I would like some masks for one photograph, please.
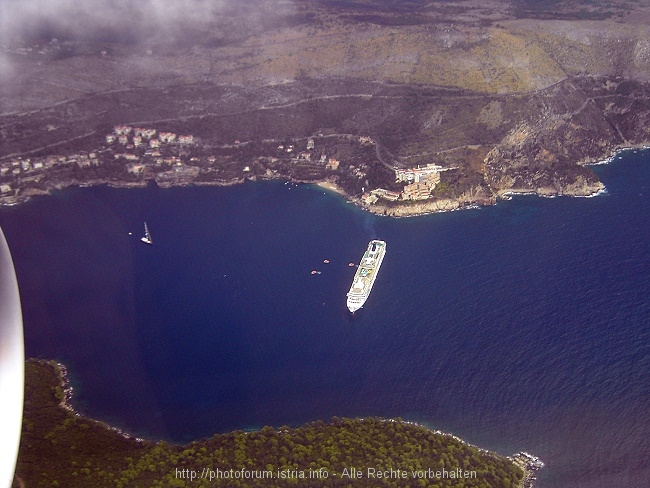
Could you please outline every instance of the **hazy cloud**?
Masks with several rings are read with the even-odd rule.
[[[10,78],[14,74],[15,70],[8,58],[4,53],[0,52],[0,83]]]
[[[189,30],[204,30],[220,18],[240,16],[246,21],[248,17],[262,19],[265,13],[274,11],[274,7],[287,6],[291,2],[280,0],[76,0],[1,0],[0,5],[0,35],[5,43],[15,39],[39,37],[45,39],[53,37],[83,39],[99,38],[114,41],[116,37],[128,42],[154,41],[159,42],[172,42]]]
[[[17,98],[19,92],[29,96],[26,92],[35,62],[64,59],[81,54],[97,54],[101,51],[127,59],[139,66],[147,62],[141,55],[145,53],[170,54],[196,46],[209,48],[238,43],[267,30],[301,21],[299,0],[0,0],[0,113]],[[61,43],[50,43],[56,37]]]

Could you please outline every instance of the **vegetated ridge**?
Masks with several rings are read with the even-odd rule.
[[[235,431],[181,445],[137,439],[107,425],[78,415],[69,406],[70,394],[64,368],[53,361],[29,360],[26,364],[26,396],[22,437],[15,486],[42,487],[150,487],[239,486],[243,487],[296,486],[322,487],[351,486],[397,486],[466,487],[504,488],[520,486],[525,475],[519,463],[469,445],[452,436],[433,432],[423,427],[399,420],[334,418],[328,423],[320,421],[297,428],[283,426],[278,429],[268,427],[252,432]],[[444,473],[475,472],[474,478],[423,479],[413,472]],[[380,479],[369,476],[368,467],[377,471],[399,471],[407,474]],[[267,477],[235,475],[234,472],[267,473]],[[344,476],[352,473],[352,467],[363,472],[362,478]]]

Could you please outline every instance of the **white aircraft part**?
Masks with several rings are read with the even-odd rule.
[[[25,366],[23,326],[21,307],[18,286],[12,259],[4,234],[0,228],[0,413],[0,487],[10,488],[13,481],[19,447],[22,424],[24,395],[24,370]]]

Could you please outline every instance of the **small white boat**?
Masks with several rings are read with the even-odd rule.
[[[146,221],[144,224],[145,232],[145,236],[141,238],[141,241],[147,244],[152,245],[153,243]]]

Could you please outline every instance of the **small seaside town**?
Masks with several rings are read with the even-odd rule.
[[[305,182],[327,181],[335,185],[341,181],[342,190],[349,195],[351,186],[360,195],[359,202],[366,206],[392,202],[425,200],[434,198],[433,192],[441,180],[441,173],[450,169],[432,163],[412,168],[399,168],[385,163],[382,169],[389,174],[388,185],[378,185],[369,179],[368,155],[375,152],[375,141],[370,137],[345,134],[318,134],[314,136],[286,141],[268,140],[257,142],[235,140],[230,144],[215,146],[204,143],[193,135],[127,125],[116,125],[94,150],[35,156],[7,157],[0,161],[0,205],[18,204],[33,196],[76,185],[108,184],[112,186],[142,186],[151,180],[163,187],[188,184],[207,185],[223,185],[258,179],[286,179]]]

